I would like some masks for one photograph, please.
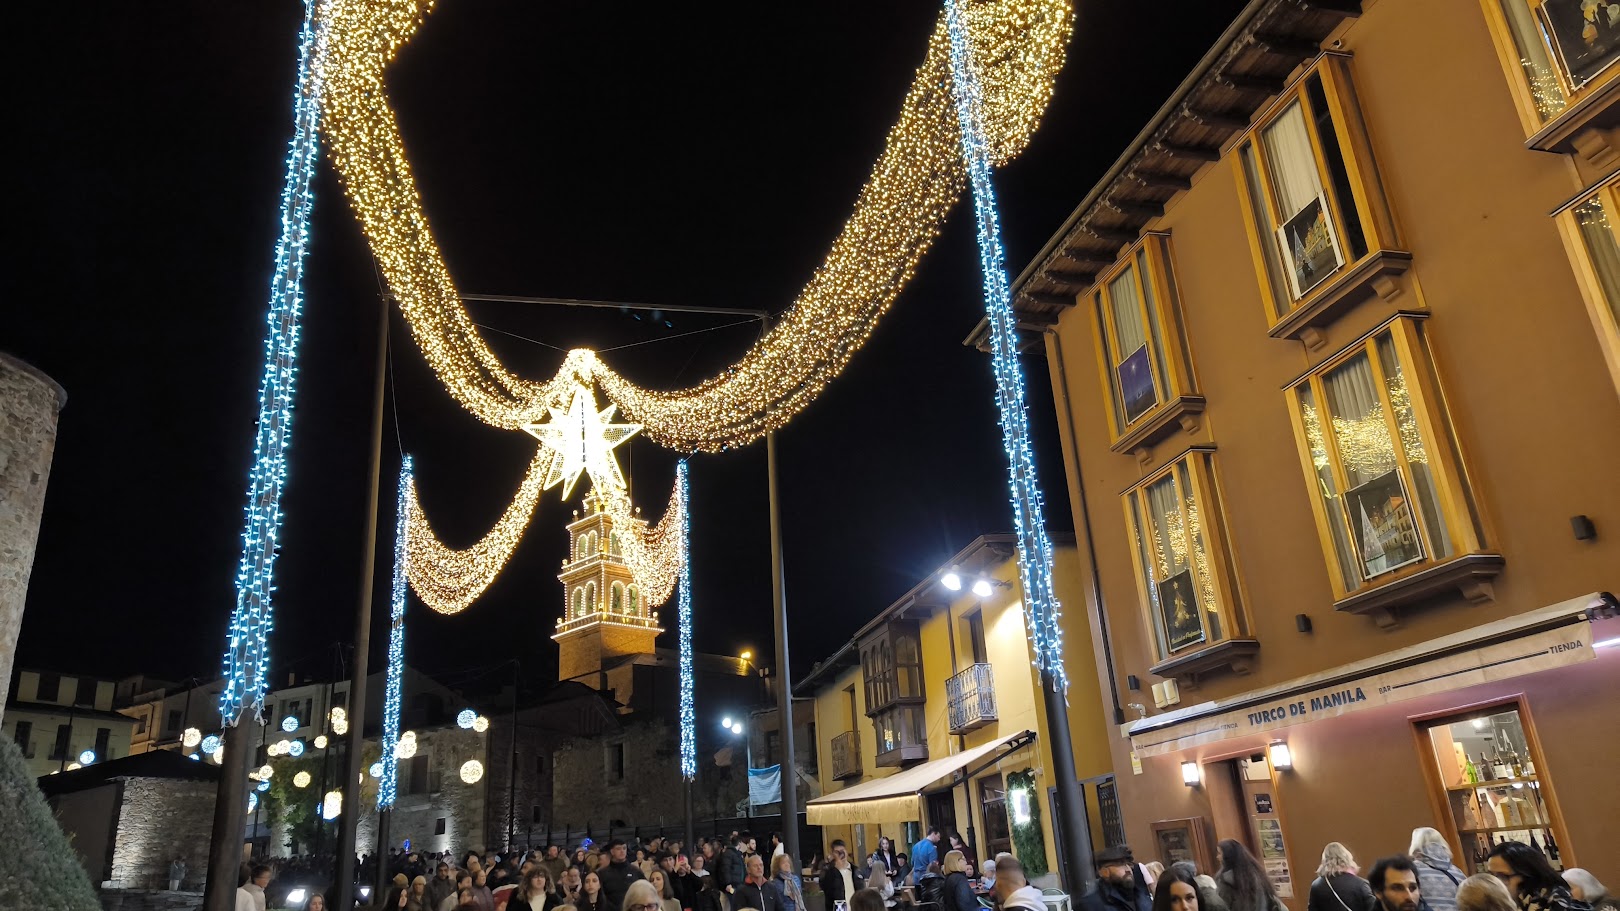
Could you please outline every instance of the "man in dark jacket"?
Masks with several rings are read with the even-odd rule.
[[[836,901],[846,901],[858,891],[865,888],[865,881],[850,860],[845,842],[836,839],[830,846],[830,859],[821,876],[820,883],[826,898],[826,911],[834,911]]]
[[[746,832],[735,833],[732,846],[727,848],[721,855],[714,873],[719,888],[728,893],[734,893],[736,888],[743,883],[747,875],[745,859],[747,846],[752,840],[752,836]]]
[[[645,878],[637,866],[627,861],[627,846],[623,840],[615,838],[608,843],[610,862],[597,870],[602,886],[602,895],[608,909],[618,909],[622,907],[625,893],[632,882]]]
[[[1098,876],[1097,886],[1081,898],[1076,906],[1080,911],[1151,911],[1152,897],[1142,872],[1135,863],[1130,848],[1124,844],[1098,851],[1095,860]]]
[[[734,911],[743,911],[748,908],[757,911],[780,911],[781,894],[779,890],[769,885],[765,879],[763,858],[756,854],[746,858],[746,876],[744,882],[736,886],[731,903]]]
[[[441,861],[437,864],[435,877],[428,881],[425,894],[428,908],[436,910],[446,897],[456,894],[456,882],[451,876],[451,871],[448,863]]]

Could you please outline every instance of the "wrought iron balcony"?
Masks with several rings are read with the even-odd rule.
[[[859,740],[856,731],[848,731],[837,735],[831,740],[832,763],[832,779],[839,780],[861,777],[862,772],[860,756]]]
[[[992,667],[989,663],[972,664],[946,681],[949,728],[950,734],[962,734],[972,731],[998,719]]]

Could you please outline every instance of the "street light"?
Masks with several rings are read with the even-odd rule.
[[[981,598],[989,598],[994,591],[989,580],[982,577],[974,582],[972,590],[975,595]]]
[[[951,570],[944,574],[941,578],[941,582],[946,589],[952,591],[959,591],[962,587],[962,578],[954,565]]]
[[[752,788],[748,773],[752,771],[751,738],[744,737],[746,763],[744,781],[747,792],[747,804],[746,817],[751,818],[753,814]],[[728,731],[733,735],[743,735],[746,729],[742,721],[726,715],[722,720],[722,728]]]

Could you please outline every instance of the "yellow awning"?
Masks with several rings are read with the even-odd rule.
[[[1024,731],[880,778],[858,784],[809,801],[806,807],[807,823],[811,825],[832,825],[894,822],[921,819],[919,795],[926,787],[1016,740],[1034,738],[1033,732]]]

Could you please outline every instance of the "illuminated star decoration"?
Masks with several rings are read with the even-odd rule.
[[[582,471],[588,473],[595,487],[604,493],[623,490],[626,484],[612,450],[641,430],[643,425],[631,423],[611,423],[618,406],[613,404],[598,413],[594,393],[585,386],[576,384],[567,410],[548,408],[552,420],[542,424],[524,424],[523,429],[540,440],[547,450],[548,463],[542,487],[548,489],[563,484],[562,498],[567,500]]]

